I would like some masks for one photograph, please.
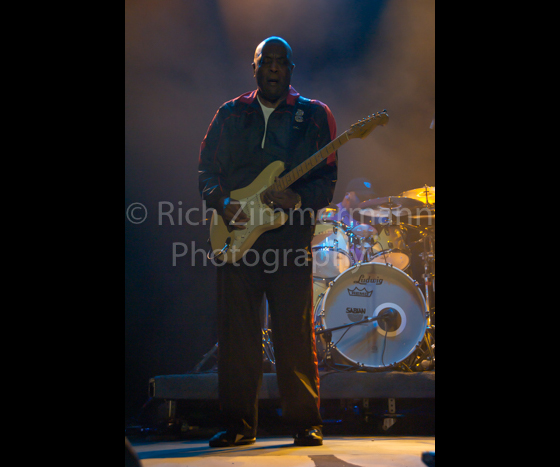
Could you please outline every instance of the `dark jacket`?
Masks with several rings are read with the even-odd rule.
[[[330,109],[320,101],[305,99],[291,87],[288,98],[279,105],[269,117],[264,148],[261,147],[265,128],[265,122],[262,110],[257,98],[257,91],[245,94],[222,105],[216,114],[201,145],[199,161],[199,188],[202,197],[210,208],[217,208],[219,199],[225,196],[229,196],[231,191],[248,186],[272,161],[279,160],[285,162],[287,172],[306,160],[336,138],[336,124]],[[302,197],[302,209],[310,208],[316,211],[330,204],[333,198],[337,177],[337,153],[333,153],[324,161],[295,183],[290,188]]]

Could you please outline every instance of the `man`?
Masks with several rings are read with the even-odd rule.
[[[272,334],[274,343],[278,384],[282,401],[283,419],[294,431],[295,444],[301,446],[318,446],[323,444],[322,423],[320,412],[319,379],[312,312],[312,262],[310,245],[314,229],[314,213],[332,202],[337,176],[337,154],[333,153],[324,161],[284,191],[266,190],[262,199],[273,208],[284,210],[290,219],[285,225],[262,234],[242,260],[218,267],[218,296],[219,382],[220,402],[227,430],[216,435],[210,442],[210,447],[225,447],[254,444],[256,440],[258,416],[258,396],[262,381],[263,348],[262,344],[261,307],[265,293],[269,304]],[[216,114],[201,145],[199,165],[201,197],[234,229],[245,229],[252,213],[240,211],[240,202],[230,197],[231,191],[248,186],[272,161],[282,160],[288,171],[306,160],[336,137],[336,123],[329,108],[323,103],[301,97],[290,84],[293,71],[292,49],[284,39],[271,36],[256,48],[253,67],[258,89],[223,104]],[[273,267],[270,262],[271,257],[277,259]]]
[[[375,197],[375,193],[372,188],[372,184],[367,178],[355,178],[348,184],[345,196],[342,202],[337,205],[338,211],[335,216],[337,220],[344,222],[347,226],[352,227],[359,223],[353,218],[353,213],[357,211],[361,203]]]
[[[360,204],[375,197],[375,193],[372,187],[372,183],[366,178],[361,177],[351,180],[347,187],[345,196],[341,203],[337,204],[337,210],[331,215],[326,218],[326,220],[343,222],[349,229],[361,238],[366,238],[378,235],[378,231],[373,226],[361,223],[352,216],[359,211]],[[364,255],[364,251],[359,245],[351,245],[351,252],[356,262],[362,261]]]

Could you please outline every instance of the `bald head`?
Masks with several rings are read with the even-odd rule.
[[[258,64],[258,62],[262,57],[262,53],[265,46],[269,43],[278,43],[284,46],[287,52],[287,57],[293,65],[293,60],[292,56],[293,52],[289,44],[285,40],[277,36],[273,36],[266,39],[258,45],[255,51],[254,60],[254,64]]]

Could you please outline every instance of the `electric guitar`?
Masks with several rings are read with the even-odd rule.
[[[364,139],[378,126],[385,126],[390,119],[385,110],[359,121],[353,125],[345,132],[301,164],[280,178],[277,178],[286,170],[283,161],[275,161],[265,168],[249,186],[231,192],[230,197],[240,202],[242,210],[250,217],[250,221],[245,225],[246,229],[240,230],[234,229],[225,223],[222,217],[214,210],[210,230],[210,241],[212,249],[213,257],[229,263],[234,263],[240,261],[262,233],[279,227],[285,224],[290,216],[284,212],[275,211],[261,200],[263,193],[269,188],[276,191],[283,191],[306,174],[351,139],[358,138]]]

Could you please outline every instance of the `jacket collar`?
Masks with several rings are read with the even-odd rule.
[[[295,106],[300,95],[290,84],[289,92],[287,97],[285,101],[286,105]],[[260,106],[257,97],[257,90],[254,91],[241,97],[243,101],[244,100],[247,104],[251,105]]]

